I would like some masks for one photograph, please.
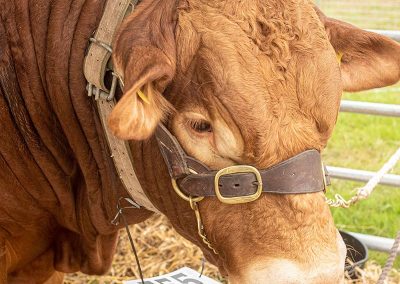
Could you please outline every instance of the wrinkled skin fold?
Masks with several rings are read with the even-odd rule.
[[[168,218],[179,233],[202,248],[207,258],[233,283],[339,283],[343,282],[344,248],[322,194],[284,195],[265,194],[255,202],[239,205],[226,205],[213,198],[207,198],[199,204],[208,238],[219,253],[214,255],[198,237],[194,214],[189,205],[174,193],[165,165],[152,135],[156,126],[162,120],[178,139],[185,151],[214,170],[241,163],[265,169],[308,149],[323,150],[335,126],[342,90],[354,91],[389,85],[398,81],[400,76],[400,46],[393,41],[327,17],[308,1],[296,0],[207,1],[203,0],[143,0],[131,15],[124,20],[114,41],[113,61],[117,72],[123,76],[126,86],[118,96],[119,102],[109,118],[109,128],[120,138],[130,140],[136,172],[150,200]],[[86,95],[82,65],[89,38],[98,25],[105,1],[82,0],[72,1],[0,1],[0,118],[1,124],[0,139],[0,283],[20,283],[35,279],[36,283],[62,283],[62,273],[80,271],[90,274],[103,274],[109,269],[119,230],[109,222],[115,216],[118,197],[127,195],[116,174],[94,104]],[[129,213],[128,220],[132,224],[146,220],[152,213],[141,208]],[[135,94],[142,91],[150,103],[145,103]]]

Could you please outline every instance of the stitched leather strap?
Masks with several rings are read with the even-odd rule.
[[[107,0],[103,15],[100,21],[99,25],[93,38],[95,39],[89,47],[84,63],[84,74],[88,82],[100,89],[104,91],[108,91],[104,81],[106,70],[111,54],[111,45],[118,27],[122,22],[128,10],[131,0]],[[109,51],[106,47],[110,47]]]
[[[84,63],[84,73],[89,85],[89,95],[91,96],[92,88],[100,92],[106,93],[106,97],[109,95],[105,86],[104,81],[107,66],[111,63],[110,57],[111,53],[111,44],[117,29],[126,15],[130,12],[129,10],[132,0],[107,0],[103,15],[96,32],[91,41]],[[96,102],[98,111],[112,158],[117,172],[123,185],[133,200],[141,206],[154,212],[159,212],[145,194],[135,173],[130,148],[127,142],[117,139],[109,130],[107,124],[107,119],[116,103],[114,99],[108,101],[97,97]]]
[[[281,194],[299,194],[320,192],[325,190],[327,173],[323,169],[320,153],[316,150],[307,150],[268,169],[259,170],[262,181],[262,192]],[[196,197],[201,196],[209,197],[216,196],[215,186],[214,184],[217,171],[213,171],[199,161],[191,157],[187,156],[174,136],[161,124],[156,131],[156,136],[171,177],[176,180],[181,191],[188,196]],[[231,197],[248,196],[252,195],[257,191],[258,183],[257,176],[253,173],[236,173],[221,176],[218,182],[219,190],[224,197]],[[190,171],[195,171],[197,175]]]
[[[99,114],[103,127],[107,141],[115,167],[123,185],[129,194],[135,202],[149,210],[159,213],[159,212],[150,201],[146,195],[136,175],[134,170],[132,157],[128,143],[115,137],[110,131],[107,125],[107,119],[115,105],[115,101],[96,100]]]

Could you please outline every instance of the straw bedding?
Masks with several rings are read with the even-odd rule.
[[[131,227],[131,232],[133,236],[145,277],[151,277],[170,272],[182,267],[186,266],[196,269],[200,269],[201,265],[202,253],[198,248],[186,240],[174,231],[165,217],[161,216],[154,216],[145,222]],[[134,256],[131,250],[128,238],[124,230],[123,230],[119,241],[118,248],[112,267],[108,274],[104,276],[90,276],[82,274],[68,274],[65,278],[65,284],[86,283],[97,284],[120,283],[124,280],[137,279],[139,278]],[[369,284],[376,283],[381,271],[381,267],[374,263],[368,262],[364,271],[359,271],[362,279],[356,282],[348,280],[345,284],[356,283],[362,283]],[[228,283],[223,280],[214,266],[207,263],[205,265],[204,274],[222,282],[223,283]],[[400,271],[392,270],[388,284],[396,284],[400,283]]]

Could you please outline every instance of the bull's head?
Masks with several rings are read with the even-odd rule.
[[[353,91],[389,85],[400,79],[400,46],[393,41],[326,17],[308,1],[294,0],[290,1],[270,0],[261,1],[145,0],[124,23],[115,41],[114,65],[125,81],[124,94],[111,115],[109,125],[116,135],[124,139],[142,140],[150,137],[162,119],[188,154],[215,170],[238,164],[251,165],[260,169],[270,167],[308,149],[323,150],[336,122],[342,90]],[[188,203],[176,195],[172,189],[165,165],[153,139],[142,144],[134,143],[134,152],[139,176],[150,199],[168,217],[179,232],[202,248],[208,258],[234,283],[340,283],[343,278],[345,249],[322,193],[292,195],[264,194],[254,202],[229,206],[215,198],[204,198],[199,205],[208,239],[219,255],[212,253],[197,234],[196,221]]]

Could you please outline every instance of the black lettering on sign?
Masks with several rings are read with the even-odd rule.
[[[189,277],[186,274],[180,273],[179,274],[173,275],[171,277],[183,284],[202,284],[204,283],[200,281],[192,278],[183,279],[183,281],[181,278]]]
[[[160,279],[154,280],[158,282],[157,283],[163,284],[168,283],[172,283],[169,279],[163,278]]]

